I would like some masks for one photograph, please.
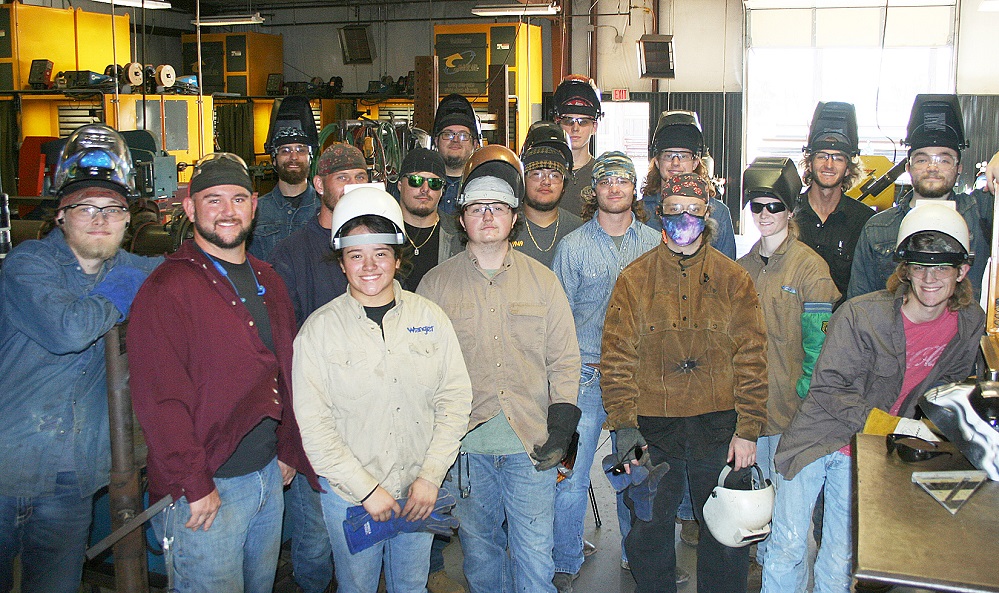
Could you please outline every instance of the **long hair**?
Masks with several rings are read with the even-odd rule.
[[[861,178],[864,173],[859,156],[848,158],[848,166],[840,187],[844,193],[851,188]],[[812,170],[812,164],[815,153],[811,152],[806,152],[799,164],[803,167],[802,180],[806,186],[810,186],[814,182],[814,178]]]
[[[659,195],[662,188],[662,177],[658,165],[658,157],[650,159],[649,167],[645,183],[641,190],[642,195]],[[709,197],[716,197],[717,191],[709,175],[703,160],[698,157],[698,163],[693,172],[707,182]]]
[[[590,220],[598,209],[598,206],[595,191],[592,186],[587,186],[582,189],[581,194],[583,203],[581,217],[584,222]],[[636,193],[631,206],[631,210],[637,219],[643,223],[647,221],[649,216],[645,209],[641,197]]]
[[[975,301],[971,282],[966,273],[964,280],[958,282],[951,297],[948,299],[947,306],[950,311],[959,311],[967,307]],[[911,280],[909,276],[908,263],[902,262],[897,265],[894,272],[888,279],[886,283],[886,288],[894,294],[902,287],[903,294],[907,296],[911,290]]]

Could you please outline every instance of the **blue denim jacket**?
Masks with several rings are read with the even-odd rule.
[[[887,280],[897,266],[893,256],[901,221],[911,208],[912,191],[899,199],[898,205],[876,214],[868,220],[862,231],[855,250],[847,296],[849,298],[885,289]],[[969,273],[972,283],[976,300],[980,299],[983,277],[990,254],[990,241],[987,236],[992,226],[993,196],[981,190],[976,190],[970,194],[952,194],[950,199],[956,201],[957,211],[963,216],[969,227],[971,241],[970,245],[975,257]]]
[[[318,194],[310,183],[302,196],[301,202],[298,208],[294,208],[284,197],[276,185],[271,192],[259,197],[254,229],[248,248],[249,253],[262,260],[267,260],[272,250],[279,242],[304,225],[315,216],[320,204]]]
[[[8,255],[0,273],[0,406],[4,419],[4,430],[0,432],[0,494],[8,496],[38,496],[55,492],[56,476],[67,457],[71,457],[83,497],[91,495],[110,481],[110,444],[103,335],[116,324],[120,314],[110,300],[89,293],[112,267],[126,264],[150,272],[163,258],[147,258],[120,251],[95,275],[85,275],[59,229],[53,230],[44,240],[23,242]]]

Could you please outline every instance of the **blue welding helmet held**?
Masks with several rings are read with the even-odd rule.
[[[87,187],[100,187],[114,191],[120,194],[130,203],[138,197],[135,187],[135,175],[129,151],[124,140],[118,132],[105,124],[87,124],[72,132],[61,152],[55,169],[54,184],[58,198]]]

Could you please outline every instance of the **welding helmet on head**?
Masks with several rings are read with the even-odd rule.
[[[905,216],[900,223],[894,255],[894,260],[926,265],[956,265],[970,262],[973,254],[970,253],[970,235],[966,221],[955,209],[944,203],[927,203],[923,202],[911,209]],[[946,252],[916,251],[912,238],[921,233],[938,233],[950,239],[949,243],[954,247]]]
[[[503,181],[513,193],[506,197],[497,197],[497,200],[506,202],[513,208],[517,208],[525,193],[525,188],[523,168],[520,160],[514,152],[505,146],[494,144],[475,151],[466,163],[462,175],[460,192],[457,201],[458,207],[463,207],[469,202],[476,198],[469,193],[469,184],[478,178],[493,177]]]
[[[123,138],[112,128],[103,124],[89,124],[80,127],[70,134],[61,152],[55,169],[54,182],[57,197],[61,198],[70,193],[88,187],[101,187],[119,193],[128,204],[137,197],[135,186],[135,175],[129,151]]]
[[[705,149],[702,128],[696,112],[683,110],[662,111],[656,126],[650,150],[650,158],[654,158],[662,151],[669,148],[682,148],[690,150],[696,156],[702,155]]]

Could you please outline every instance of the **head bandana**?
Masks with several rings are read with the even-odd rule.
[[[695,242],[702,234],[706,225],[706,219],[702,216],[696,216],[686,212],[679,214],[662,216],[663,229],[669,238],[680,247],[685,247]],[[696,174],[690,173],[686,173],[670,177],[664,184],[661,195],[664,201],[668,196],[681,196],[697,198],[707,202],[709,197],[706,182]]]

